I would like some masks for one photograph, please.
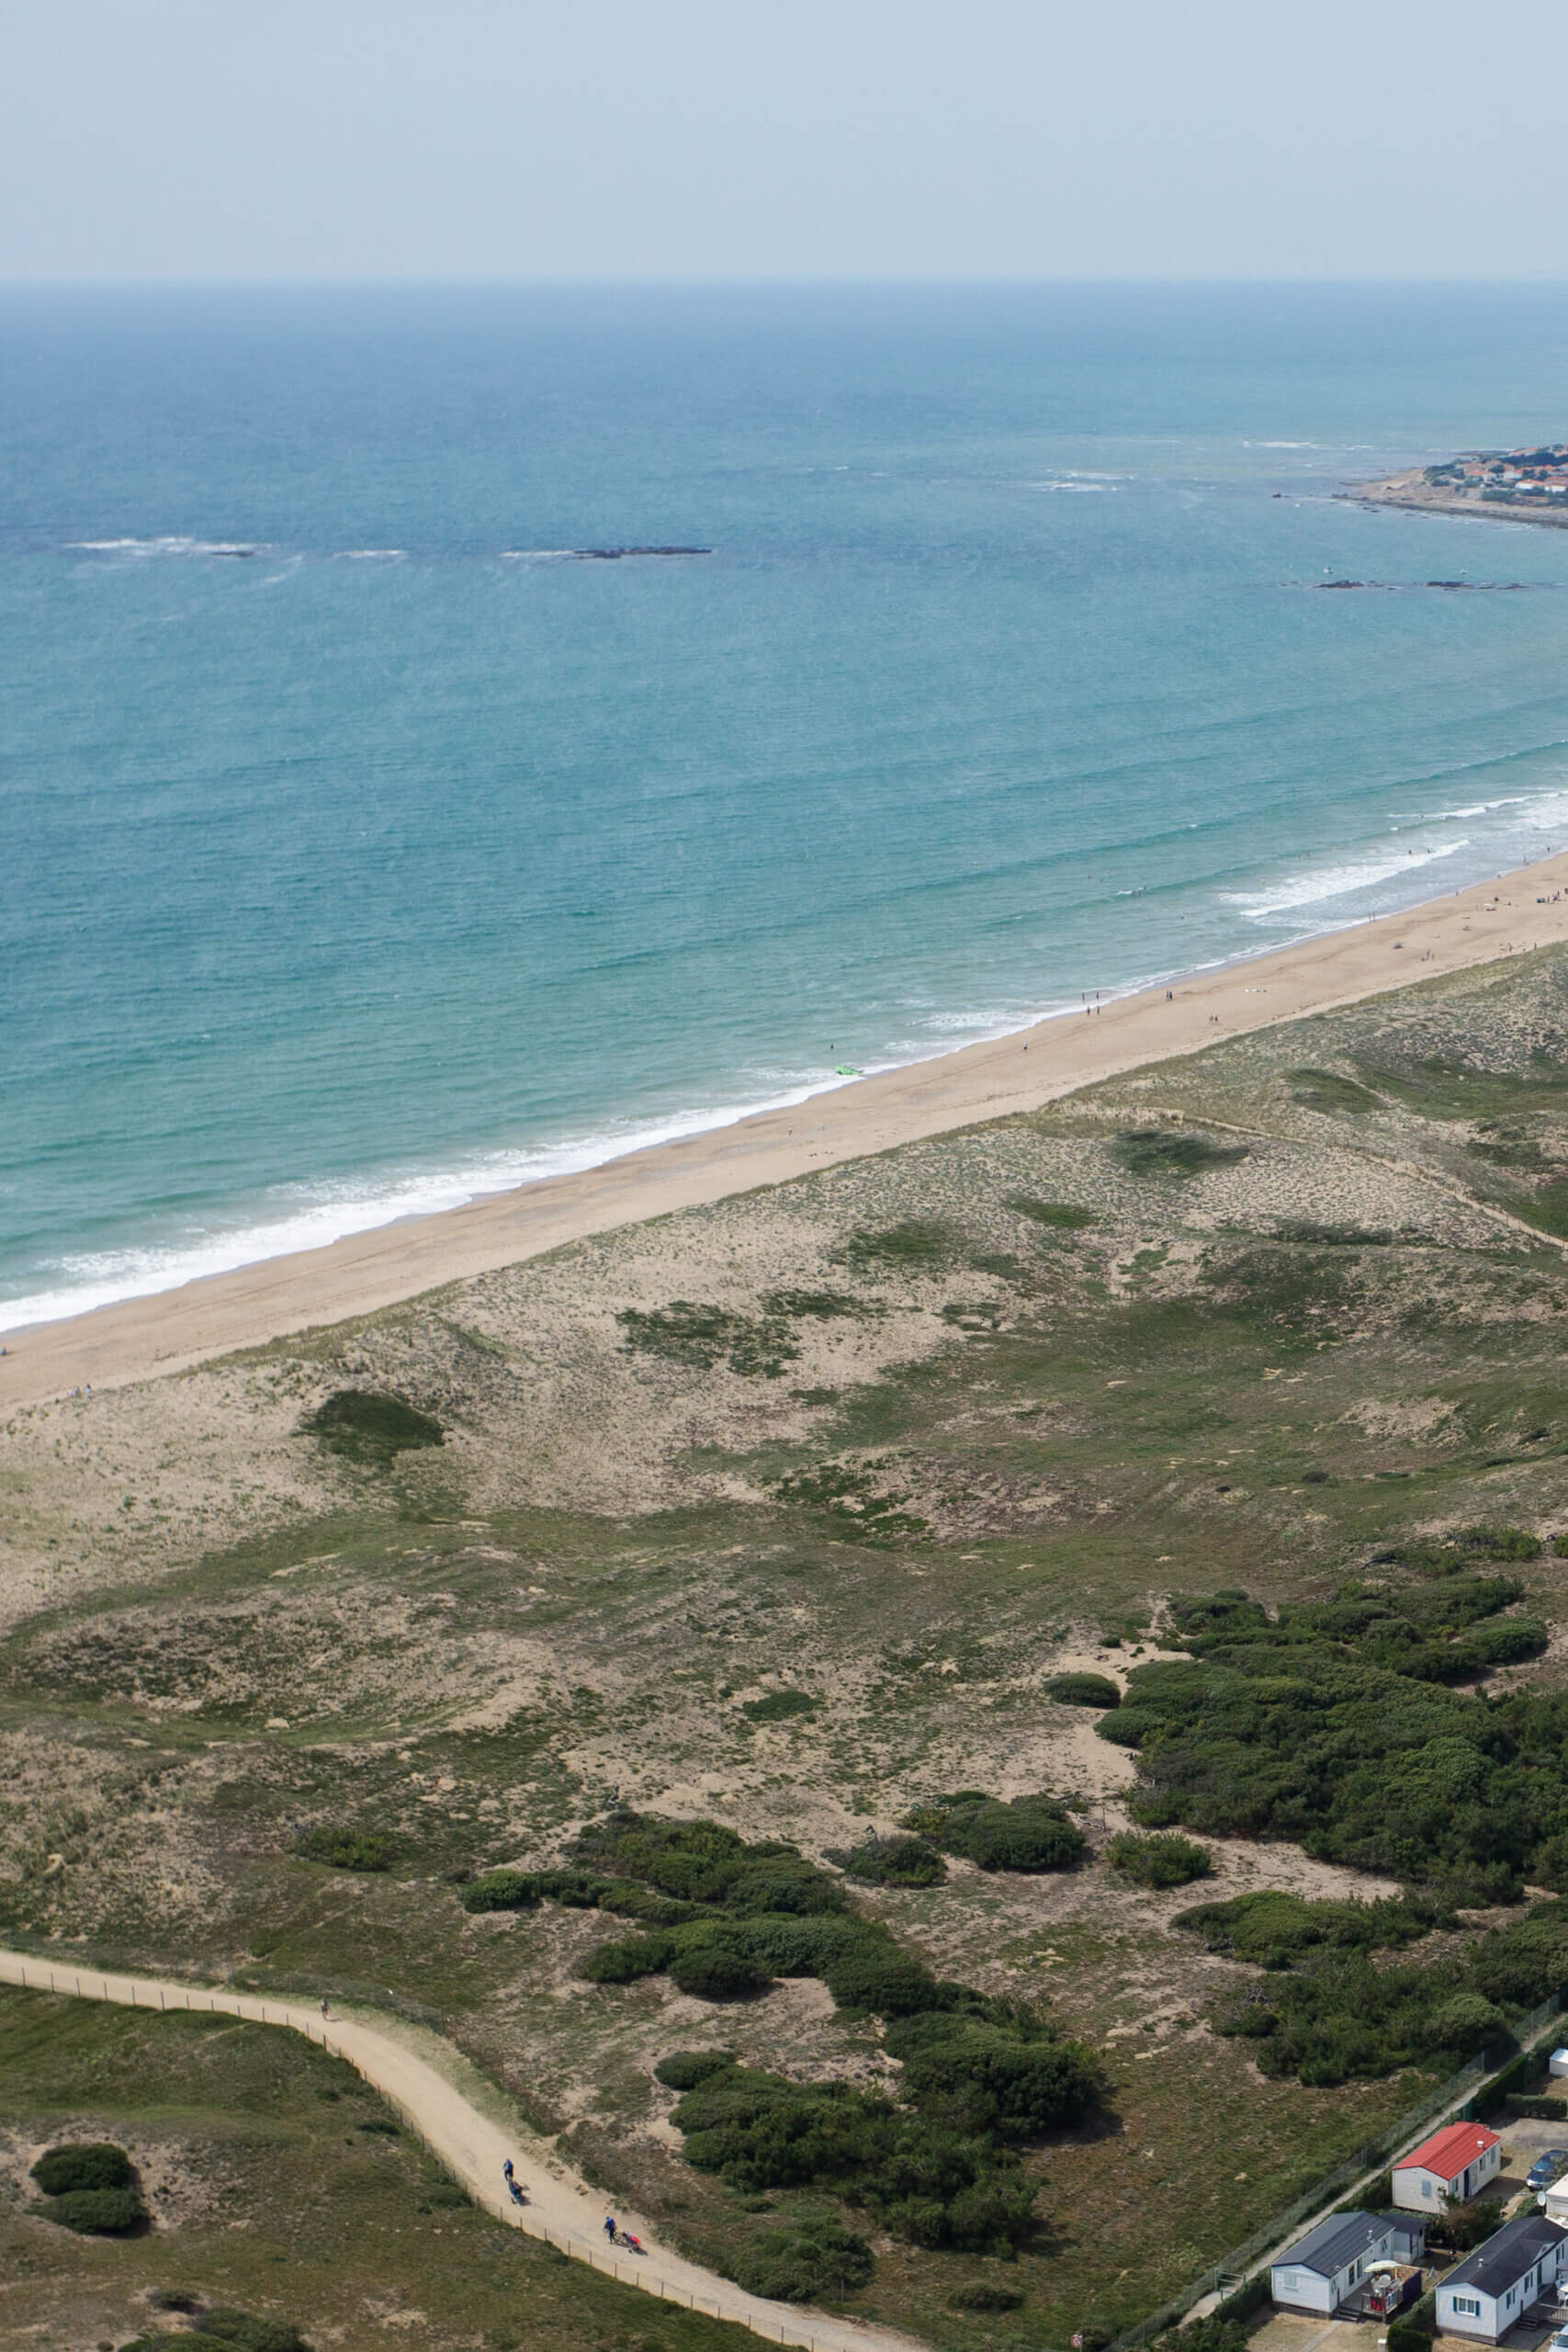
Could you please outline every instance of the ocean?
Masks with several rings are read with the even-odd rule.
[[[1335,498],[1344,484],[1468,447],[1564,437],[1568,288],[1055,288],[0,290],[0,1328],[15,1328],[595,1161],[1131,988],[1415,902],[1568,843],[1568,532],[1367,511]]]

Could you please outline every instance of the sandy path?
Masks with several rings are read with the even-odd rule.
[[[0,1365],[0,1412],[84,1385],[116,1385],[316,1325],[334,1323],[601,1232],[779,1182],[975,1123],[1030,1110],[1081,1085],[1228,1038],[1568,937],[1568,877],[1566,854],[1416,909],[1109,1002],[1097,1013],[1055,1017],[1025,1032],[876,1076],[788,1108],[421,1218],[10,1335]]]
[[[770,2343],[807,2347],[807,2352],[921,2352],[914,2340],[884,2326],[802,2311],[751,2295],[654,2243],[646,2224],[622,2206],[616,2215],[649,2248],[644,2257],[610,2248],[601,2233],[605,2203],[541,2141],[483,2112],[441,2068],[468,2071],[459,2055],[436,2036],[400,2023],[397,2033],[336,2010],[324,2021],[318,2009],[160,1979],[132,1978],[51,1964],[35,1956],[0,1950],[0,1982],[135,2007],[211,2011],[298,2031],[354,2068],[403,2119],[446,2170],[492,2215],[655,2297],[741,2324]],[[528,2205],[515,2209],[504,2194],[501,2166],[510,2155],[528,2190]],[[479,2077],[499,2111],[505,2101]]]

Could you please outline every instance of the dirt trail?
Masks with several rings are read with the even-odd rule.
[[[457,2052],[434,2033],[399,2022],[397,2032],[335,2010],[324,2019],[318,2008],[166,1980],[109,1974],[0,1949],[0,1982],[134,2007],[209,2011],[295,2030],[351,2065],[397,2111],[452,2176],[491,2213],[625,2283],[668,2301],[740,2324],[770,2342],[818,2352],[922,2352],[914,2340],[882,2325],[801,2311],[750,2294],[652,2241],[646,2225],[624,2207],[616,2213],[648,2248],[642,2257],[604,2241],[604,2202],[543,2142],[483,2112],[441,2068],[470,2072]],[[527,2205],[514,2208],[505,2193],[501,2166],[510,2155],[528,2189]]]

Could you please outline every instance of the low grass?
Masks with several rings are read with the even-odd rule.
[[[111,2245],[85,2242],[30,2215],[21,2199],[0,2201],[0,2329],[8,2340],[125,2341],[153,2323],[149,2296],[246,2311],[295,2324],[307,2338],[354,2352],[381,2352],[391,2326],[436,2352],[516,2352],[545,2342],[566,2352],[627,2352],[656,2343],[673,2352],[716,2352],[753,2341],[739,2329],[650,2300],[502,2227],[479,2209],[454,2201],[447,2179],[408,2137],[365,2128],[391,2121],[353,2072],[292,2035],[234,2021],[122,2012],[8,1989],[0,1990],[0,2117],[11,2131],[51,2138],[107,2124],[118,2138],[152,2153],[141,2165],[148,2177],[178,2187],[154,2231]]]

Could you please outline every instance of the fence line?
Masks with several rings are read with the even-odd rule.
[[[1203,2298],[1243,2283],[1251,2266],[1305,2221],[1389,2158],[1400,2153],[1447,2109],[1457,2109],[1460,2119],[1466,2119],[1479,2091],[1492,2075],[1506,2076],[1530,2041],[1563,2007],[1563,1995],[1558,1992],[1508,2029],[1515,2053],[1498,2065],[1485,2053],[1464,2066],[1369,2143],[1345,2159],[1157,2310],[1115,2338],[1108,2352],[1133,2352],[1178,2323]]]
[[[361,2075],[400,2118],[406,2129],[448,2173],[452,2168],[398,2097],[375,2082],[356,2059],[329,2036],[324,2019],[319,2028],[309,2017],[298,2023],[281,2011],[275,2001],[271,2024],[288,2027]],[[568,2233],[556,2232],[527,2211],[492,2203],[481,2190],[475,2200],[494,2217],[566,2255],[621,2281],[619,2264],[600,2253],[596,2245]],[[678,2289],[658,2273],[629,2268],[626,2283],[694,2312],[700,2309],[771,2341],[771,2329],[744,2312],[716,2299],[698,2299],[694,2290]],[[113,2002],[108,1974],[95,1971],[100,1990],[83,1992],[82,1972],[70,1972],[70,1986],[63,1987],[53,1966],[34,1962],[35,1975],[48,1977],[47,1988],[40,1983],[29,1985],[27,1962],[17,1955],[20,1987],[58,1993],[66,1988],[81,1998]],[[222,1994],[214,1989],[206,1995],[206,2012],[267,2023],[265,2002],[236,1992]],[[779,2345],[798,2346],[798,2352],[818,2352],[816,2335],[792,2334],[777,2322]],[[200,2000],[184,1988],[173,2005],[175,2011],[203,2014]],[[137,2003],[135,1979],[120,1979],[130,1995],[129,2007],[147,2006]],[[159,1986],[159,2011],[170,2009],[165,1988]],[[409,2002],[401,2014],[418,2006]]]

